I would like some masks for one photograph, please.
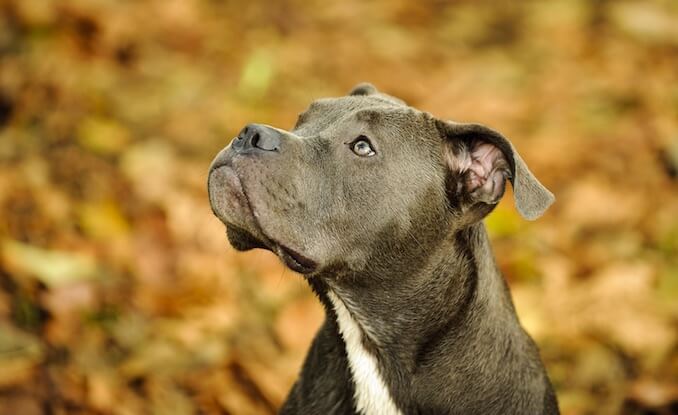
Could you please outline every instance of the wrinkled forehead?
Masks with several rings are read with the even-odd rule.
[[[383,94],[375,94],[368,96],[348,96],[333,98],[324,98],[313,101],[307,109],[301,113],[293,130],[294,133],[302,137],[308,137],[317,135],[323,131],[347,122],[363,122],[371,124],[377,124],[385,118],[391,118],[397,114],[401,115],[396,118],[406,119],[405,114],[411,114],[411,118],[414,120],[418,111],[406,105],[401,101]]]

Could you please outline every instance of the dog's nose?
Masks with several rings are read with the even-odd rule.
[[[234,150],[241,153],[260,150],[265,151],[277,151],[280,146],[280,133],[276,130],[267,126],[259,124],[249,124],[241,130],[236,139],[232,144]]]

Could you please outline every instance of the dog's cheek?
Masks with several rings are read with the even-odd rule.
[[[369,258],[367,254],[359,250],[346,252],[345,262],[348,268],[353,271],[358,272],[364,271],[368,267],[369,263]]]

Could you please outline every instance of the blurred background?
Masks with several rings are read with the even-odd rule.
[[[485,123],[510,137],[537,176],[557,195],[556,204],[536,223],[521,220],[508,196],[486,220],[499,264],[509,282],[521,320],[539,345],[565,414],[677,414],[678,405],[678,3],[669,0],[623,1],[596,0],[508,1],[348,1],[88,0],[0,0],[0,414],[273,414],[297,375],[310,340],[325,315],[303,281],[266,251],[236,253],[228,245],[223,226],[211,213],[206,194],[206,174],[211,159],[249,121],[289,128],[313,98],[343,95],[359,81],[370,81],[383,90],[441,118]]]

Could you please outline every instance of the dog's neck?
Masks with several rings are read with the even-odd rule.
[[[428,256],[419,261],[414,261],[408,266],[388,271],[375,270],[360,272],[345,272],[308,280],[327,308],[334,309],[326,296],[330,290],[342,301],[374,347],[388,347],[393,344],[416,347],[418,342],[442,329],[452,321],[467,317],[463,313],[493,313],[512,306],[510,298],[506,295],[504,281],[497,269],[484,226],[480,223],[454,232],[440,242],[437,248],[428,252]],[[388,272],[387,277],[376,274]],[[482,311],[477,309],[482,303]]]
[[[379,374],[376,385],[365,381],[362,387],[371,391],[362,391],[378,401],[372,404],[388,406],[390,400],[379,398],[379,382],[393,393],[394,400],[407,389],[407,385],[399,384],[397,379],[408,379],[427,358],[442,347],[449,347],[451,341],[463,345],[471,335],[477,336],[489,320],[506,320],[509,325],[517,324],[512,303],[504,282],[496,267],[484,226],[479,223],[448,235],[424,259],[401,262],[399,267],[386,277],[372,271],[352,273],[341,272],[310,279],[311,285],[325,305],[329,318],[337,322],[337,334],[343,338],[349,360],[362,359],[363,363],[356,362],[356,369],[352,367],[354,378],[362,376],[356,370],[374,371],[369,364],[376,364]],[[401,252],[406,258],[411,252]],[[364,358],[374,358],[374,362],[370,362]]]

